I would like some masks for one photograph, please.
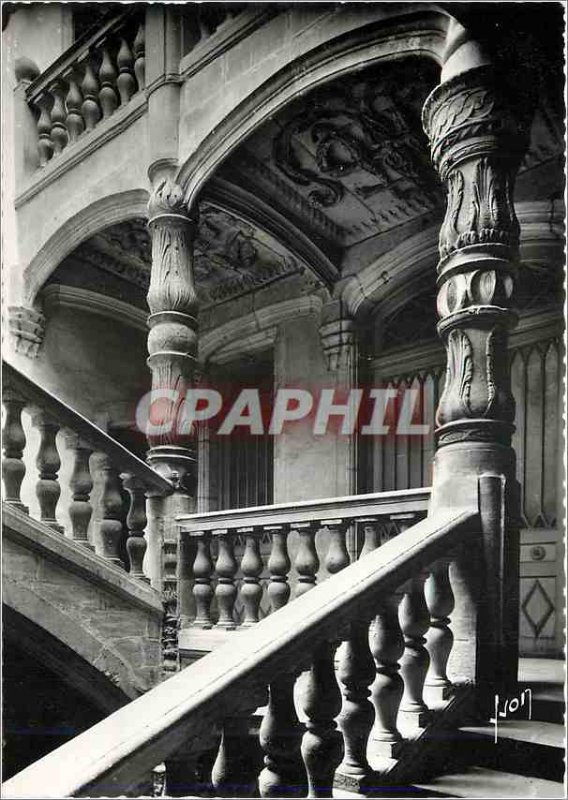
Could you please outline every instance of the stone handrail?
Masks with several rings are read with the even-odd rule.
[[[4,458],[3,463],[4,502],[29,513],[21,499],[21,488],[29,459],[25,458],[26,437],[22,422],[22,412],[27,408],[41,437],[36,460],[39,476],[36,486],[41,521],[59,533],[65,533],[56,516],[61,489],[57,476],[61,465],[57,436],[60,430],[66,432],[67,444],[73,455],[73,469],[70,481],[72,500],[68,510],[71,523],[70,538],[87,548],[96,550],[102,557],[119,566],[124,566],[120,555],[124,521],[128,530],[126,545],[131,576],[144,579],[142,563],[146,548],[144,532],[147,523],[146,510],[146,496],[165,496],[174,490],[173,485],[109,435],[48,391],[39,386],[8,363],[3,362],[3,400],[6,414],[3,435]],[[93,485],[91,457],[97,454],[102,483],[99,535],[97,545],[93,545],[94,534],[89,537],[93,508],[90,501]],[[129,508],[123,508],[122,488],[129,494]]]
[[[261,617],[285,604],[292,595],[299,596],[323,579],[347,566],[361,549],[355,539],[357,524],[364,538],[362,553],[368,552],[410,526],[427,513],[430,488],[419,488],[408,490],[311,500],[179,516],[182,546],[189,555],[190,564],[182,562],[182,574],[192,585],[193,602],[186,595],[188,584],[182,584],[181,608],[186,609],[195,604],[195,615],[190,626],[204,629],[231,630],[240,625],[256,624]],[[290,539],[293,533],[298,535],[295,543]],[[315,539],[321,529],[324,535]]]
[[[335,775],[360,780],[372,772],[365,753],[368,740],[391,751],[402,739],[396,724],[404,680],[403,708],[416,719],[427,710],[421,696],[428,656],[422,642],[430,616],[437,633],[429,658],[436,671],[446,661],[448,612],[453,607],[442,580],[429,589],[425,622],[421,608],[421,575],[441,558],[473,541],[479,526],[476,485],[471,486],[471,505],[439,512],[435,519],[429,517],[354,563],[228,643],[19,773],[3,786],[5,797],[123,796],[147,771],[183,747],[184,758],[209,748],[212,735],[221,731],[218,755],[210,777],[216,796],[231,796],[239,785],[239,796],[281,796],[283,786],[301,796],[307,784],[309,797],[330,796]],[[259,736],[266,763],[259,776],[243,773],[242,742],[231,723],[246,716],[269,700]],[[305,730],[296,717],[293,692],[296,676],[306,669],[302,705],[306,719]],[[334,674],[335,647],[342,638],[346,642],[338,673],[344,701]],[[393,602],[398,590],[403,592],[398,624]],[[343,744],[335,720],[339,713]],[[195,794],[195,787],[186,786],[184,794]],[[369,699],[371,683],[375,713]]]
[[[38,146],[40,165],[44,166],[69,145],[95,128],[98,122],[111,116],[118,107],[125,106],[136,93],[145,87],[145,56],[144,19],[139,10],[134,8],[115,15],[91,34],[86,34],[78,40],[44,72],[34,77],[26,91],[27,102],[37,115]]]

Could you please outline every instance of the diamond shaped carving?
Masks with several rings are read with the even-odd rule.
[[[525,617],[533,630],[535,637],[538,637],[554,611],[554,605],[539,580],[537,579],[527,594],[523,602],[521,607]]]

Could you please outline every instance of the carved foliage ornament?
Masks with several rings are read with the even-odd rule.
[[[487,152],[497,148],[508,153],[510,159],[518,164],[527,142],[529,122],[529,109],[522,109],[518,102],[506,97],[501,82],[490,67],[480,67],[459,75],[435,88],[425,102],[422,113],[423,127],[430,141],[433,161],[444,179],[455,164],[456,153],[461,156],[461,143],[466,143],[465,153],[467,158],[468,146],[473,149],[478,145]],[[478,141],[486,137],[486,143]]]
[[[151,222],[154,217],[163,214],[179,214],[189,218],[189,213],[182,188],[169,178],[163,178],[157,185],[151,195],[148,204],[148,216]]]
[[[446,215],[440,231],[439,240],[440,254],[443,258],[466,246],[481,244],[500,244],[516,249],[520,232],[520,228],[515,212],[512,198],[514,186],[513,170],[504,163],[494,163],[491,158],[486,157],[478,160],[472,167],[467,183],[462,169],[456,168],[448,174],[447,180],[448,190]],[[466,202],[466,184],[468,189]]]
[[[416,120],[418,107],[424,96],[418,97],[423,87],[420,81],[422,66],[413,72],[412,92],[409,87],[410,81],[400,67],[393,67],[363,81],[359,78],[321,91],[309,98],[284,126],[273,142],[273,157],[278,168],[296,185],[312,187],[308,196],[313,205],[327,207],[335,205],[343,199],[345,191],[343,178],[358,171],[374,177],[375,183],[362,182],[354,190],[363,199],[388,190],[403,200],[420,193],[430,206],[439,203],[438,184],[426,154],[422,134]]]
[[[510,390],[508,377],[506,335],[502,325],[495,325],[489,330],[467,332],[458,328],[453,328],[446,337],[447,363],[445,387],[437,410],[436,421],[438,426],[465,419],[485,419],[512,422],[514,418],[514,399]]]

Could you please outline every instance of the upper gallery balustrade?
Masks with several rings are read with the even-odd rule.
[[[143,15],[137,10],[126,10],[104,23],[94,34],[88,31],[46,70],[32,81],[26,91],[26,99],[36,116],[40,166],[44,166],[71,144],[94,129],[101,120],[106,120],[119,108],[126,106],[145,85],[145,40]]]

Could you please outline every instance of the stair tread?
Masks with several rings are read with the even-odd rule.
[[[564,661],[562,659],[526,658],[519,659],[518,678],[519,682],[525,684],[548,684],[554,686],[563,687],[566,679],[566,670]]]
[[[422,783],[416,784],[417,788],[446,794],[450,796],[474,798],[496,798],[500,800],[504,798],[565,798],[563,784],[541,778],[527,777],[505,772],[478,767],[469,767],[459,773],[444,775],[429,783]]]
[[[556,723],[533,720],[499,720],[498,729],[498,739],[512,739],[516,741],[542,745],[557,748],[564,750],[565,742],[565,729],[563,725]],[[494,739],[495,729],[493,723],[479,726],[464,726],[459,729],[464,733],[469,733]]]

